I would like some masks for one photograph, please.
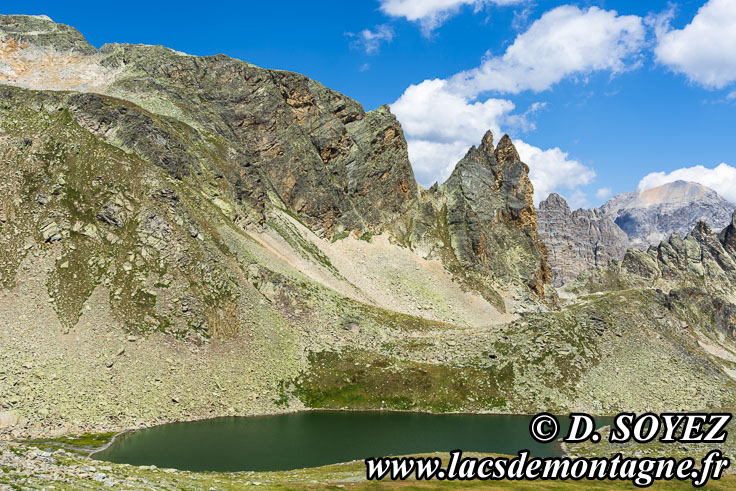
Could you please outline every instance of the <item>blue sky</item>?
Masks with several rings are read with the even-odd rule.
[[[358,100],[369,110],[387,102],[404,126],[416,175],[423,186],[445,177],[468,146],[478,142],[486,129],[510,133],[530,167],[538,199],[556,190],[577,206],[600,205],[611,194],[681,178],[700,181],[736,202],[736,139],[733,134],[736,111],[736,0],[660,1],[592,1],[570,2],[518,0],[399,0],[242,2],[187,5],[173,2],[73,3],[26,1],[8,13],[42,14],[79,29],[95,47],[110,42],[161,44],[195,55],[225,54],[263,66],[301,72]]]

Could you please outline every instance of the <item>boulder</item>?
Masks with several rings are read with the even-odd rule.
[[[16,410],[6,411],[0,412],[0,428],[9,428],[16,425],[20,422],[20,415]]]

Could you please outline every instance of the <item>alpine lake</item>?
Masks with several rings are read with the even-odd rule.
[[[93,459],[135,465],[154,465],[158,467],[192,471],[216,471],[220,472],[288,470],[319,466],[369,458],[456,450],[515,455],[522,450],[528,450],[532,456],[545,457],[562,455],[562,450],[557,442],[542,444],[531,438],[529,426],[532,416],[485,414],[435,414],[396,412],[311,411],[269,416],[220,418],[200,421],[168,424],[119,435],[107,448],[93,454]],[[567,434],[570,419],[560,416],[560,437]],[[612,418],[598,417],[595,422],[598,428],[612,423]]]

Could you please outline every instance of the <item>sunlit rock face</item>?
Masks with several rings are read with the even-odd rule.
[[[726,200],[713,190],[697,183],[677,181],[646,190],[639,190],[614,196],[601,207],[603,214],[615,222],[628,236],[632,246],[642,250],[663,240],[667,240],[673,232],[683,237],[688,234],[700,220],[706,223],[712,228],[718,230],[729,224],[736,205]]]
[[[540,202],[538,212],[538,226],[540,235],[546,246],[548,254],[548,259],[554,275],[554,286],[560,286],[576,277],[579,273],[592,268],[608,264],[611,260],[623,258],[629,244],[627,235],[611,220],[598,209],[580,209],[571,211],[566,201],[554,192],[545,200]]]

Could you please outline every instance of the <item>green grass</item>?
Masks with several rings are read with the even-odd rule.
[[[446,329],[452,327],[451,325],[440,321],[430,320],[415,316],[356,302],[352,302],[350,308],[361,317],[368,319],[382,326],[401,330],[420,331],[424,331],[434,329]]]
[[[367,351],[351,350],[343,352],[327,352],[313,353],[309,355],[310,369],[295,381],[292,395],[300,399],[307,407],[337,409],[371,409],[416,410],[436,412],[503,410],[506,406],[506,390],[513,380],[513,372],[510,364],[496,370],[467,367],[456,367],[399,360]]]
[[[93,451],[110,443],[118,432],[109,432],[105,433],[73,435],[47,439],[37,439],[27,440],[22,443],[42,449],[50,448],[55,450],[60,448],[70,452],[82,455],[87,455]]]
[[[329,258],[316,246],[301,236],[298,230],[295,229],[293,225],[283,220],[275,220],[267,220],[266,224],[282,237],[294,250],[301,253],[304,258],[314,261],[323,266],[339,277],[342,277],[337,270],[332,264]]]
[[[334,235],[332,238],[331,242],[333,243],[346,238],[350,236],[350,232],[345,231]]]
[[[308,226],[297,214],[290,210],[286,208],[281,208],[279,207],[278,209],[284,212],[303,226],[311,231],[311,227]]]

